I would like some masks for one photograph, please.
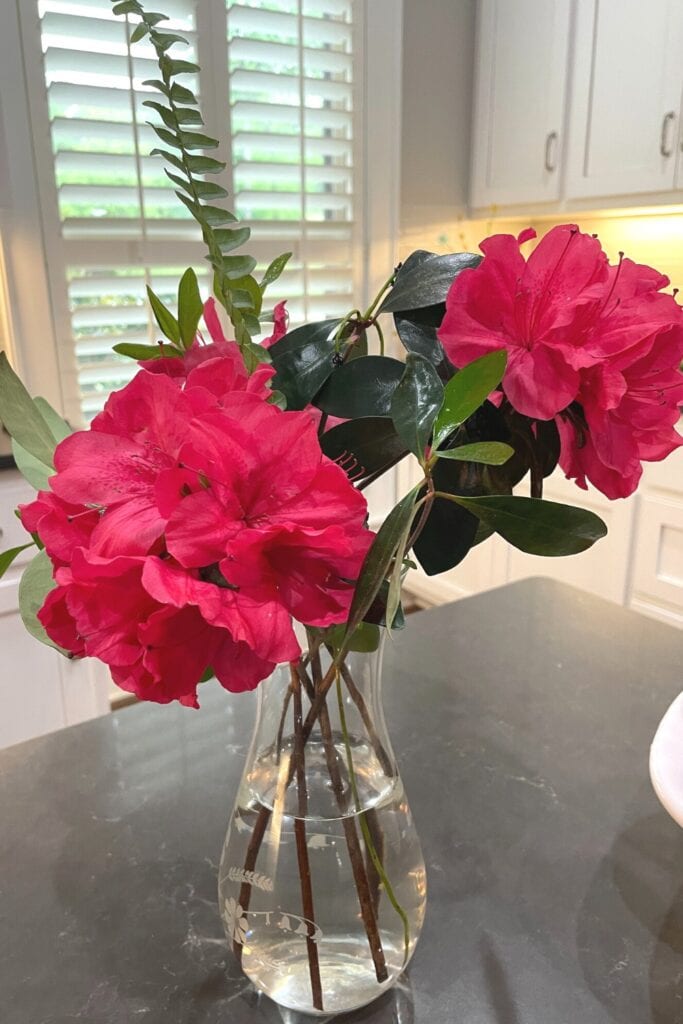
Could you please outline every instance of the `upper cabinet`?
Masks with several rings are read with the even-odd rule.
[[[560,165],[563,143],[563,129],[570,32],[570,0],[480,0],[478,7],[478,44],[476,70],[471,206],[482,206],[558,200],[560,193]]]
[[[578,0],[566,192],[567,198],[612,196],[670,191],[675,188],[680,134],[681,93],[683,85],[683,2],[674,0]]]
[[[584,200],[591,205],[625,205],[641,202],[647,194],[655,201],[681,202],[675,190],[683,188],[682,118],[683,68],[683,0],[479,0],[470,202],[473,208],[508,207],[545,203],[557,208],[575,208]]]

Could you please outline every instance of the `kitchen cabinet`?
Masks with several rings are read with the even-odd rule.
[[[106,713],[109,709],[109,694],[112,684],[105,667],[89,659],[78,662],[70,662],[52,649],[38,642],[26,632],[19,613],[18,588],[22,572],[34,552],[30,549],[21,554],[0,581],[0,650],[2,654],[2,671],[0,675],[0,748]],[[26,542],[26,534],[13,512],[17,505],[32,500],[35,493],[16,471],[4,470],[0,473],[0,551]]]
[[[675,187],[680,135],[681,95],[683,84],[683,4],[678,0],[578,0],[566,187],[566,198],[604,197],[672,191]]]
[[[570,33],[571,0],[480,0],[478,16],[471,203],[473,207],[557,200],[560,195],[560,169],[563,145],[563,130]]]

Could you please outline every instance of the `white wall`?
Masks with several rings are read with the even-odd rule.
[[[401,167],[402,177],[402,226],[404,230],[415,230],[425,224],[456,219],[466,214],[470,145],[476,0],[404,0],[403,49],[403,98]]]

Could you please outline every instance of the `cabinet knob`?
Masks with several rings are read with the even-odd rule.
[[[546,136],[544,163],[546,171],[553,172],[556,170],[557,162],[557,150],[558,132],[552,131]]]
[[[676,113],[673,111],[669,111],[664,116],[662,123],[660,139],[660,152],[663,157],[667,158],[673,156],[674,148],[673,134],[671,131],[676,118]]]

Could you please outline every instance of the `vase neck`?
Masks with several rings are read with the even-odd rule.
[[[245,776],[255,799],[270,806],[280,805],[284,813],[324,818],[342,817],[369,809],[382,801],[398,782],[398,771],[386,728],[381,699],[381,673],[384,636],[372,652],[351,652],[335,664],[331,654],[315,635],[309,635],[308,647],[297,662],[279,666],[261,686],[256,727]]]

